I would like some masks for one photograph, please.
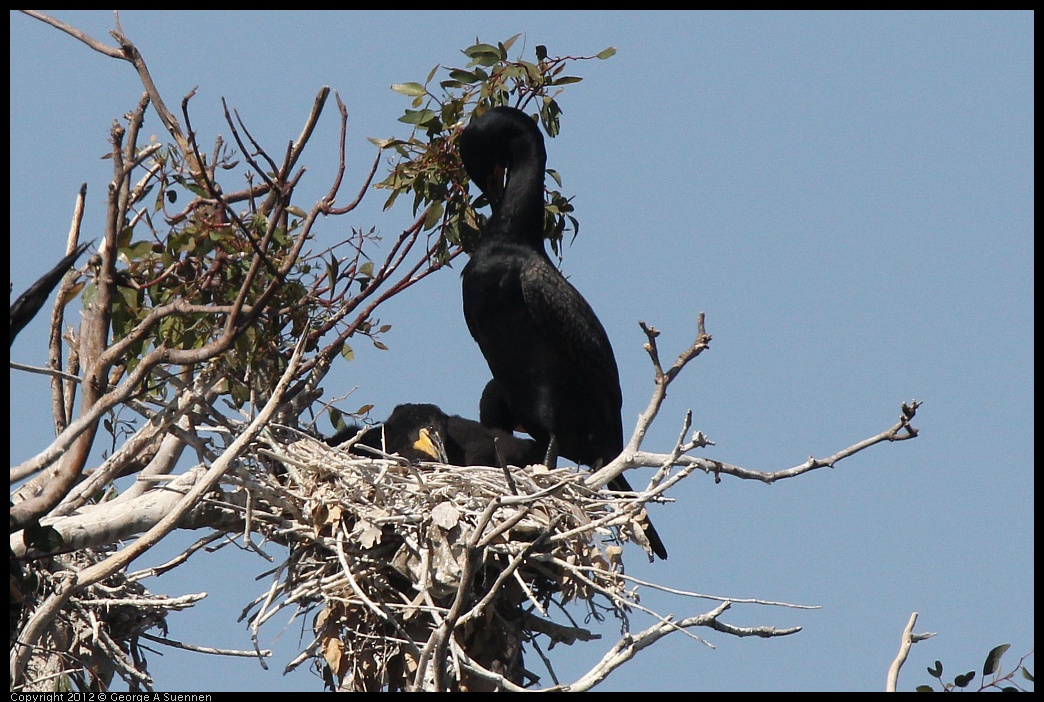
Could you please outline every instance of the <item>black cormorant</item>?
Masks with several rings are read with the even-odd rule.
[[[436,461],[459,466],[525,466],[542,462],[544,453],[535,441],[517,437],[509,432],[483,426],[479,422],[454,415],[450,416],[434,404],[402,404],[396,406],[383,425],[367,429],[357,444],[378,449],[390,454],[397,454],[412,461]],[[359,426],[344,428],[325,441],[335,447],[354,437],[360,430]],[[353,452],[362,455],[366,450],[353,448]]]
[[[508,431],[519,424],[546,450],[545,461],[553,468],[559,455],[588,466],[599,467],[615,459],[624,448],[621,415],[622,398],[618,370],[609,338],[590,305],[553,265],[544,247],[544,179],[546,156],[543,139],[535,121],[519,109],[497,106],[471,121],[459,137],[460,156],[468,174],[490,201],[493,210],[476,248],[462,273],[463,312],[469,329],[488,364],[502,398],[495,426]],[[655,554],[665,560],[667,551],[652,525],[647,523],[646,533]],[[622,474],[608,485],[612,490],[632,490]]]
[[[342,429],[325,441],[330,445],[337,446],[351,439],[363,430],[363,434],[352,448],[354,453],[370,456],[376,455],[358,447],[370,447],[388,454],[396,454],[411,461],[432,461],[447,462],[445,439],[447,432],[446,415],[433,405],[419,404],[403,404],[397,406],[382,425],[369,428],[350,426]]]
[[[544,459],[544,452],[535,440],[516,437],[512,432],[484,426],[479,422],[454,415],[447,417],[448,434],[447,447],[448,462],[453,465],[512,466],[522,467],[542,463]]]
[[[75,250],[64,257],[49,271],[22,293],[10,307],[10,342],[12,343],[17,335],[39,311],[45,303],[49,295],[76,260],[92,242],[86,242],[78,246]]]

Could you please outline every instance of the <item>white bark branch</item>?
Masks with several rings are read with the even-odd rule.
[[[936,632],[916,634],[912,631],[918,617],[918,613],[913,611],[901,636],[901,642],[899,650],[889,669],[886,682],[886,692],[896,692],[899,673],[908,656],[911,647],[915,643],[935,636]]]

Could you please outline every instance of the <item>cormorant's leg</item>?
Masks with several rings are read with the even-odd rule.
[[[496,459],[504,474],[507,482],[513,494],[517,495],[518,493],[517,487],[506,462],[502,456],[499,447],[499,439],[495,437],[493,438],[496,457]]]
[[[501,454],[499,446],[499,438],[495,436],[493,438],[495,456],[497,461],[498,466],[503,470],[507,471],[508,467],[506,462]]]
[[[551,470],[557,469],[558,450],[557,439],[553,434],[550,439],[546,454],[544,463],[547,468]]]

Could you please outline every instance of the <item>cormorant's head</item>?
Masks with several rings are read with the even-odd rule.
[[[445,446],[445,441],[447,434],[447,415],[437,406],[430,404],[401,404],[395,408],[384,424],[385,452],[396,453],[412,461],[422,460],[448,463]]]
[[[534,120],[520,109],[499,105],[474,118],[459,136],[458,141],[461,159],[467,173],[495,208],[502,196],[506,181],[510,177],[512,167],[522,159],[537,160],[541,172],[546,162],[546,154],[542,135]]]

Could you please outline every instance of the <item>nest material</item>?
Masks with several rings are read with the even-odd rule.
[[[51,691],[62,689],[61,678],[72,675],[75,689],[108,689],[115,676],[121,677],[132,690],[151,689],[152,682],[138,641],[146,632],[157,629],[166,634],[166,615],[168,610],[184,607],[185,603],[154,595],[122,571],[73,594],[41,638],[28,663],[25,691]],[[104,550],[83,549],[78,551],[24,563],[12,561],[10,615],[11,648],[18,646],[16,639],[34,613],[36,605],[61,588],[70,575],[103,560],[110,554]]]
[[[325,660],[329,684],[347,690],[443,689],[448,690],[518,689],[539,680],[523,663],[523,643],[536,649],[598,636],[572,623],[555,622],[551,615],[569,616],[563,605],[582,599],[592,616],[626,618],[634,594],[625,590],[618,539],[642,539],[642,502],[638,496],[615,497],[586,488],[575,469],[462,467],[433,464],[411,465],[397,459],[364,459],[308,438],[282,444],[272,440],[259,453],[270,467],[274,457],[279,481],[261,480],[258,497],[295,525],[281,531],[291,554],[274,587],[251,618],[255,626],[290,604],[317,613],[313,626],[317,636],[307,653]]]

